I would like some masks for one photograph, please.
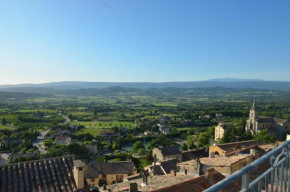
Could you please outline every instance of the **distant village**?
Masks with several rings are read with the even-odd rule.
[[[107,145],[98,146],[96,139],[89,140],[85,138],[78,140],[72,139],[71,135],[80,127],[72,124],[69,129],[58,128],[53,130],[49,129],[43,131],[33,144],[33,151],[24,153],[9,151],[5,152],[5,148],[19,145],[24,141],[19,137],[2,137],[0,160],[1,165],[0,174],[0,181],[1,191],[86,191],[107,192],[128,191],[132,192],[145,191],[161,192],[166,191],[187,191],[190,187],[191,191],[202,191],[210,187],[259,158],[283,143],[283,137],[290,129],[289,120],[260,116],[254,100],[253,105],[250,110],[249,117],[245,125],[245,133],[253,138],[267,130],[266,138],[276,138],[274,142],[270,143],[262,139],[238,141],[239,137],[233,137],[234,141],[227,143],[222,142],[230,127],[227,122],[223,122],[224,114],[216,114],[214,118],[210,115],[199,116],[199,121],[213,121],[218,123],[214,128],[214,137],[207,138],[210,145],[203,147],[197,147],[202,140],[195,136],[194,131],[186,130],[188,139],[166,143],[166,137],[158,140],[163,135],[170,135],[178,132],[168,124],[170,118],[162,115],[154,128],[135,135],[133,139],[138,139],[131,148],[135,151],[131,159],[108,159],[106,155],[126,154],[126,151],[122,152],[122,148],[117,146],[123,143],[117,140],[129,132],[129,128],[124,126],[114,129],[103,129],[98,138],[107,142]],[[79,152],[85,151],[87,156],[96,157],[88,161],[81,153],[77,155],[68,153],[61,156],[48,158],[37,158],[40,152],[45,153],[53,146],[70,146],[74,144]],[[237,180],[238,185],[230,184],[224,191],[241,191],[241,180]],[[265,163],[255,168],[254,175],[262,174],[269,166]],[[144,145],[143,141],[158,134],[158,138],[150,142],[151,149],[147,151]],[[185,125],[192,123],[191,119],[184,119],[181,123]],[[139,166],[144,158],[149,159],[144,166]],[[146,118],[141,123],[146,124]]]

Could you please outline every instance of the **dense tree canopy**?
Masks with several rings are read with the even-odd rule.
[[[201,133],[198,137],[198,147],[204,147],[209,146],[210,142],[211,141],[209,140],[214,138],[215,131],[215,127],[213,127],[209,128],[206,132]]]
[[[254,135],[254,139],[258,141],[263,141],[267,143],[272,143],[276,142],[276,138],[273,138],[275,137],[269,135],[268,132],[268,130],[266,129],[264,130],[263,130]]]
[[[141,148],[145,148],[145,147],[141,141],[137,141],[133,144],[132,149],[135,153],[136,152]]]
[[[87,154],[88,152],[88,148],[87,148],[84,146],[82,146],[76,143],[72,143],[68,145],[67,148],[67,149],[70,154],[74,154],[78,156],[82,156]]]
[[[138,153],[137,152],[138,156],[144,156],[145,154],[145,149],[143,148],[139,148]]]
[[[186,143],[182,143],[181,145],[181,149],[180,147],[181,151],[187,151],[188,149],[188,147]]]
[[[161,135],[157,137],[157,139],[152,140],[149,144],[148,149],[152,149],[156,147],[160,147],[158,146],[162,147],[175,145],[175,142],[172,140],[163,135]]]

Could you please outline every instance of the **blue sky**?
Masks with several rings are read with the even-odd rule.
[[[139,82],[190,81],[204,80],[215,78],[243,78],[290,81],[290,0],[275,1],[255,0],[181,0],[64,0],[50,0],[46,1],[34,0],[25,1],[3,0],[0,3],[0,67],[1,71],[0,84],[35,83],[61,81],[90,81]]]

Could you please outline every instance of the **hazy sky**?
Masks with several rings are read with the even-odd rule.
[[[75,80],[86,81],[114,81],[123,82],[142,81],[151,82],[174,81],[191,81],[218,78],[243,78],[290,81],[290,0],[271,1],[255,0],[111,0],[0,0],[0,84],[32,83]]]

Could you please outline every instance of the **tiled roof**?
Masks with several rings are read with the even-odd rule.
[[[227,153],[227,156],[235,155],[236,153],[241,154],[250,154],[251,149],[253,149],[260,154],[260,156],[265,154],[268,152],[256,145],[253,145],[248,147],[247,147],[240,150],[235,151],[230,153]]]
[[[268,152],[275,148],[275,146],[271,144],[264,144],[266,145],[261,145],[258,147],[264,150],[264,151]]]
[[[209,156],[209,152],[204,150],[204,149],[200,150],[188,151],[182,152],[182,161],[188,161],[194,159],[203,157],[207,157]]]
[[[163,155],[170,155],[181,154],[181,152],[177,146],[169,146],[171,147],[167,147],[159,148],[159,149]]]
[[[269,117],[264,117],[266,118],[260,118],[256,121],[259,123],[274,123],[275,122],[273,118]]]
[[[219,182],[225,178],[225,176],[224,176],[220,173],[212,168],[210,168],[206,170],[206,176],[209,181],[212,185],[214,185]],[[241,190],[241,185],[237,182],[235,181],[233,182],[227,186],[222,189],[221,192],[237,192]],[[208,174],[208,172],[213,172],[210,174]]]
[[[230,166],[235,163],[240,161],[241,160],[246,158],[250,156],[248,155],[241,155],[237,156],[233,156],[227,157],[222,156],[214,158],[210,158],[208,157],[204,158],[200,158],[200,160],[201,164],[209,166],[218,167]],[[196,165],[196,160],[190,160],[192,161],[188,161],[177,164],[179,165]]]
[[[258,166],[257,167],[253,167],[253,170],[250,171],[249,178],[249,182],[251,182],[253,181],[268,170],[270,166],[270,165],[269,161],[266,161],[264,162]],[[222,191],[226,192],[239,191],[240,191],[240,186],[242,186],[242,177],[241,177],[232,183],[227,187],[225,187]],[[266,189],[265,188],[265,181],[266,180],[262,179],[262,190]],[[215,176],[216,177],[216,181],[219,182],[219,181],[218,177],[219,177],[221,180],[223,176]],[[211,181],[215,182],[215,179],[211,179]],[[221,173],[217,173],[215,174],[219,174]]]
[[[156,165],[155,168],[155,172],[154,169],[154,165],[152,165],[150,166],[145,168],[145,169],[149,168],[153,175],[154,172],[154,175],[165,175],[166,174],[165,170],[164,172],[160,165]]]
[[[265,162],[261,164],[257,167],[256,167],[252,169],[254,170],[250,171],[249,178],[249,182],[251,182],[255,180],[255,179],[261,175],[266,171],[269,169],[270,165],[268,161],[265,161]],[[241,177],[234,182],[238,184],[236,185],[242,186],[242,177]],[[266,180],[262,179],[262,190],[266,189],[265,188],[265,181]]]
[[[248,141],[245,141],[229,143],[215,145],[217,146],[221,148],[221,149],[227,153],[229,153],[235,151],[236,151],[237,147],[239,147],[239,149],[240,149],[254,145],[259,145],[264,144],[263,142],[252,140]]]
[[[152,174],[154,173],[154,175],[165,175],[170,173],[172,169],[173,170],[174,170],[178,171],[177,163],[178,163],[180,162],[176,159],[169,159],[171,160],[167,160],[159,162],[155,165],[155,172],[154,169],[154,165],[149,166],[144,169],[151,169],[149,170],[153,173]]]
[[[67,157],[62,157],[33,161],[26,162],[15,164],[7,165],[0,167],[0,191],[16,191],[14,192],[23,191],[28,191],[26,192],[35,191],[76,191],[76,186],[75,181],[73,175],[73,163],[72,165],[73,157],[71,156],[65,156]]]
[[[285,123],[287,120],[286,119],[274,118],[273,118],[276,123],[281,124]]]
[[[91,163],[88,167],[87,174],[86,172],[85,178],[87,179],[91,178],[95,178],[99,177],[99,174],[126,174],[133,173],[136,169],[136,168],[133,162],[129,161],[121,161],[119,162],[113,162],[95,163]]]
[[[177,184],[163,188],[151,191],[154,192],[201,192],[210,187],[211,187],[211,185],[208,180],[204,177],[203,176],[201,177],[195,178],[188,181],[187,181]]]
[[[180,162],[176,159],[172,159],[163,161],[160,162],[161,166],[166,173],[167,174],[168,174],[172,171],[170,170],[178,170],[177,163]]]
[[[173,177],[169,175],[164,175],[160,176],[152,176],[148,177],[148,185],[143,187],[141,186],[142,180],[142,178],[130,181],[120,183],[107,186],[107,188],[111,190],[111,192],[115,192],[128,191],[130,183],[137,183],[138,187],[138,191],[152,191],[164,188],[191,180],[195,178],[196,178],[196,176],[188,175],[181,175]]]
[[[140,177],[140,174],[136,174],[129,176],[125,179],[123,180],[126,181],[131,181],[137,179],[141,178]]]

